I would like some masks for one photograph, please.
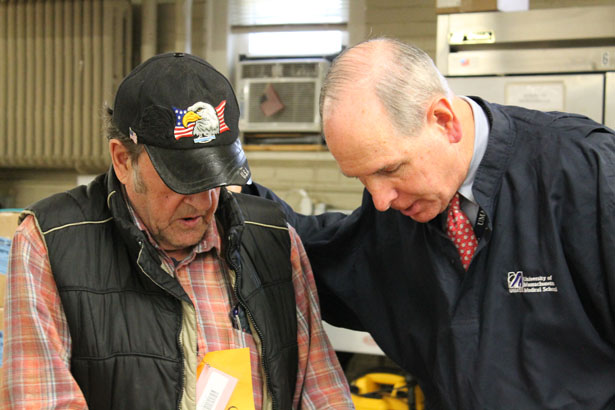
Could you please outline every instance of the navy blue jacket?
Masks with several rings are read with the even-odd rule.
[[[468,272],[464,272],[454,246],[442,229],[445,212],[428,223],[418,223],[394,210],[378,213],[366,191],[361,206],[349,216],[330,213],[315,217],[301,216],[286,209],[306,248],[315,273],[324,319],[335,325],[369,331],[386,354],[419,380],[430,410],[516,410],[523,409],[594,410],[615,408],[615,132],[584,117],[566,113],[546,113],[492,104],[475,97],[487,114],[490,124],[489,143],[473,184],[473,194],[486,215],[486,228]],[[275,199],[275,195],[255,184],[245,190]]]

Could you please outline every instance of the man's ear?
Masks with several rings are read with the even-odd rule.
[[[111,159],[114,169],[116,175],[118,179],[122,184],[126,184],[130,173],[132,169],[132,166],[129,153],[123,143],[117,139],[109,139],[109,148]]]
[[[450,143],[456,143],[460,141],[462,137],[462,128],[460,120],[455,114],[451,101],[445,97],[438,97],[428,109],[427,116],[428,124],[436,126],[446,134]]]

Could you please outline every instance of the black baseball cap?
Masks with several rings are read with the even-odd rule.
[[[137,143],[143,143],[157,172],[166,185],[175,192],[187,195],[226,185],[242,185],[249,181],[251,176],[247,160],[239,139],[239,109],[236,97],[228,79],[204,60],[186,53],[168,53],[152,57],[138,66],[126,76],[118,88],[114,102],[112,122],[120,131]]]

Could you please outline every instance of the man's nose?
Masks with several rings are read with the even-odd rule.
[[[200,192],[193,194],[188,195],[184,195],[184,202],[194,207],[194,208],[202,210],[208,208],[211,203],[211,189],[206,191]]]
[[[376,209],[379,211],[383,212],[387,210],[391,207],[391,203],[397,198],[397,194],[395,189],[387,183],[380,181],[375,181],[365,181],[364,184],[372,196],[372,200]]]

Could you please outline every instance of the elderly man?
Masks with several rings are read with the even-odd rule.
[[[130,72],[117,91],[108,137],[112,164],[108,173],[98,177],[90,184],[43,200],[27,208],[13,241],[8,278],[7,333],[2,380],[2,401],[7,408],[172,409],[195,409],[204,399],[225,397],[225,402],[245,404],[239,408],[286,409],[353,408],[346,381],[323,330],[310,266],[298,237],[272,202],[226,191],[225,185],[246,183],[251,175],[238,138],[238,104],[228,80],[206,62],[188,54],[176,53],[153,57]]]
[[[345,175],[361,180],[366,189],[362,205],[349,216],[338,214],[307,217],[288,212],[305,245],[315,273],[324,319],[337,325],[370,331],[382,350],[417,378],[425,394],[427,409],[470,410],[615,409],[615,132],[580,115],[555,112],[547,113],[489,103],[478,97],[454,96],[428,56],[420,50],[392,39],[373,39],[349,49],[335,60],[321,92],[323,128],[329,149]],[[243,189],[271,197],[275,196],[261,186],[249,185]]]

